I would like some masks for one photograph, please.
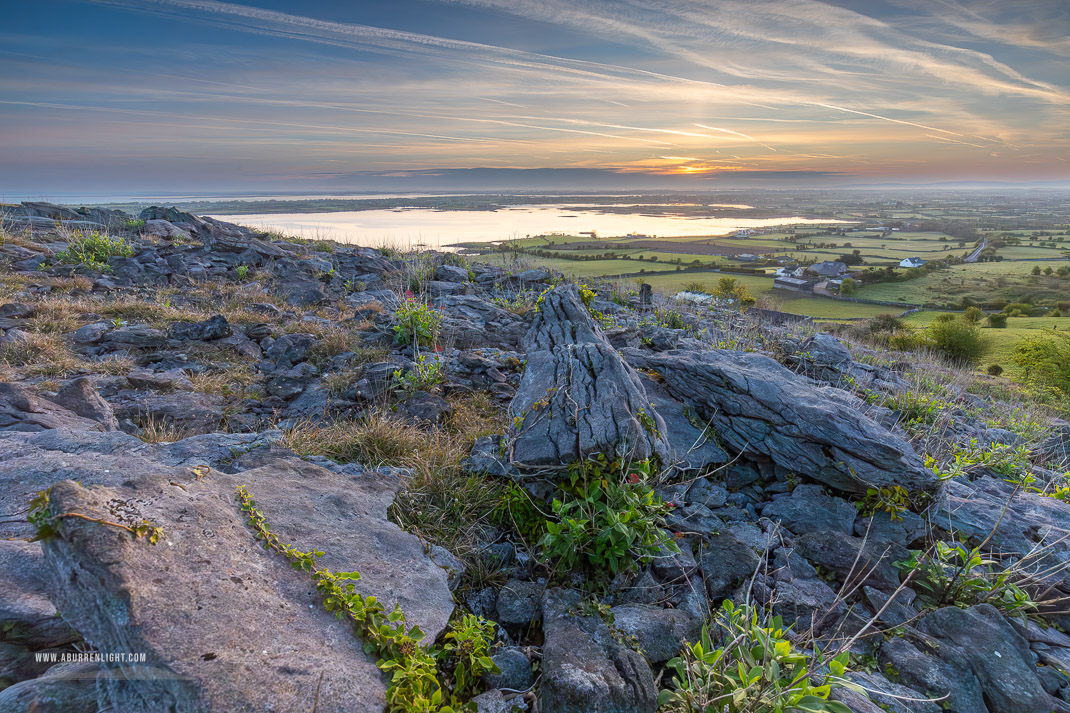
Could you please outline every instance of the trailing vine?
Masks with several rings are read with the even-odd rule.
[[[31,541],[39,541],[59,535],[58,525],[61,520],[70,518],[78,519],[127,531],[136,539],[146,537],[154,546],[163,535],[163,529],[146,520],[130,525],[125,524],[76,512],[52,513],[50,499],[50,489],[41,491],[31,500],[27,520],[35,529],[35,533]]]
[[[443,646],[420,644],[425,635],[416,625],[408,629],[404,613],[397,604],[389,614],[376,597],[355,592],[355,582],[361,578],[359,572],[333,572],[317,563],[325,553],[318,550],[303,552],[285,543],[272,531],[265,517],[245,487],[239,485],[236,496],[256,537],[266,549],[288,558],[292,567],[309,573],[321,597],[323,608],[352,625],[356,635],[362,639],[364,652],[380,656],[377,666],[392,677],[386,695],[388,711],[410,713],[456,713],[463,709],[466,701],[481,691],[481,678],[484,673],[500,673],[499,669],[488,654],[494,625],[470,614],[451,624]]]

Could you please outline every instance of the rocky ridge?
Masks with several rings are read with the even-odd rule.
[[[830,335],[719,305],[689,308],[659,296],[651,307],[613,287],[581,288],[543,270],[498,267],[439,254],[405,255],[361,247],[284,240],[172,208],[150,208],[138,215],[28,203],[4,209],[11,236],[0,247],[4,295],[0,309],[0,511],[0,711],[383,710],[389,684],[351,629],[323,610],[309,576],[259,547],[234,496],[246,486],[284,542],[319,551],[332,571],[360,571],[359,592],[398,606],[433,641],[464,611],[494,620],[496,673],[485,676],[479,710],[652,711],[672,676],[665,667],[729,598],[783,618],[797,646],[849,647],[854,684],[831,693],[857,713],[884,710],[1008,713],[1070,710],[1067,551],[1070,505],[1048,494],[1060,480],[1070,437],[1064,421],[1042,431],[991,420],[970,393],[944,394],[955,417],[940,422],[947,447],[1021,456],[1016,460],[979,459],[957,475],[941,480],[907,421],[908,373],[893,360],[868,359]],[[597,458],[647,467],[636,481],[667,504],[662,525],[677,546],[615,572],[587,566],[563,573],[514,523],[490,516],[467,523],[466,551],[449,552],[394,509],[420,478],[370,451],[308,446],[301,433],[339,434],[377,417],[394,430],[442,439],[475,399],[498,415],[499,432],[475,440],[465,466],[480,489],[511,488],[536,502],[562,496],[577,465]],[[936,598],[922,584],[925,570],[896,565],[958,540],[991,563],[965,569],[965,579],[991,582],[1007,571],[1022,585],[997,597]],[[63,261],[70,240],[93,231],[121,238],[129,248],[96,264]],[[50,513],[73,513],[38,543],[25,513],[40,491],[50,491]],[[35,653],[144,653],[145,661],[52,665]],[[427,343],[409,336],[408,308],[434,325]],[[163,529],[156,545],[123,531],[145,523]],[[1018,591],[1037,605],[1018,609],[1003,595]]]

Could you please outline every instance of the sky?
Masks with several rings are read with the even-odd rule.
[[[0,0],[0,196],[96,192],[177,194],[491,189],[812,187],[973,180],[1029,182],[1070,180],[1070,2],[1063,0],[417,0],[228,3],[212,0]]]

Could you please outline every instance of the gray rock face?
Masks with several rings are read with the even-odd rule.
[[[708,596],[711,601],[716,601],[724,597],[737,587],[741,582],[753,576],[759,564],[759,557],[750,545],[736,537],[735,533],[727,532],[709,538],[707,547],[699,560],[699,568],[703,575]]]
[[[856,514],[855,507],[841,498],[828,496],[820,486],[800,484],[788,496],[775,498],[762,509],[762,516],[781,522],[787,529],[796,534],[804,534],[808,532],[837,532],[849,536]]]
[[[552,588],[546,592],[543,605],[544,617],[543,677],[540,691],[539,710],[543,713],[654,713],[657,692],[650,668],[641,655],[620,645],[612,636],[606,623],[596,616],[584,616],[579,612],[582,600],[578,592]]]
[[[1035,660],[1026,642],[1003,618],[995,608],[989,605],[980,605],[965,609],[946,607],[930,613],[919,622],[919,628],[943,643],[958,647],[979,682],[984,700],[990,713],[1050,713],[1052,704],[1036,675]],[[947,652],[940,651],[940,658],[947,659]]]
[[[435,270],[434,274],[435,280],[443,282],[458,283],[465,283],[468,279],[468,271],[461,267],[453,265],[444,264],[438,266]]]
[[[520,424],[511,435],[508,447],[511,460],[518,466],[532,468],[560,466],[582,460],[592,453],[616,454],[626,459],[643,460],[657,454],[666,459],[665,424],[653,407],[637,375],[620,357],[590,317],[574,285],[563,285],[543,296],[535,319],[525,339],[527,367],[508,412]]]
[[[497,617],[497,622],[503,626],[518,628],[526,628],[539,621],[542,616],[542,601],[545,585],[536,582],[516,580],[510,580],[504,584],[499,592],[496,605]]]
[[[651,378],[641,375],[641,382],[653,408],[665,424],[664,435],[670,460],[666,465],[672,464],[679,470],[703,470],[709,466],[728,462],[729,456],[716,442],[712,427],[702,421],[670,397],[664,387]]]
[[[147,349],[164,347],[166,340],[166,334],[160,330],[143,325],[130,325],[108,331],[103,337],[102,342],[112,349],[127,348]]]
[[[489,674],[484,677],[485,684],[490,688],[520,690],[525,690],[530,687],[534,679],[531,663],[527,656],[518,648],[502,648],[491,657],[500,670],[501,674]]]
[[[208,319],[198,322],[177,322],[170,327],[170,338],[183,341],[198,340],[205,341],[224,338],[232,335],[233,331],[226,318],[221,315],[216,315]]]
[[[1039,573],[1039,577],[1055,589],[1047,594],[1051,599],[1070,595],[1070,574],[1063,565],[1070,557],[1070,545],[1064,535],[1070,528],[1070,506],[1056,499],[1025,492],[1009,483],[986,475],[972,481],[956,478],[947,481],[930,507],[931,519],[933,525],[983,541],[992,533],[988,550],[1023,556],[1035,548],[1041,553],[1031,558],[1027,568]],[[1070,617],[1065,617],[1065,605],[1056,603],[1053,615],[1064,624],[1070,623]]]
[[[96,678],[99,668],[98,664],[74,663],[53,665],[40,677],[21,682],[0,691],[0,713],[98,713],[96,693]]]
[[[58,617],[55,608],[47,597],[48,579],[40,546],[36,543],[14,540],[0,540],[0,640],[17,642],[34,650],[58,647],[78,641],[81,637],[63,620]]]
[[[634,604],[627,604],[611,608],[614,627],[628,636],[635,638],[647,660],[654,664],[663,663],[678,655],[684,642],[696,640],[701,630],[702,621],[679,609],[664,609],[659,607]]]
[[[82,417],[94,420],[102,425],[106,430],[118,430],[118,422],[110,405],[99,394],[88,377],[79,377],[61,387],[52,401]]]
[[[55,511],[76,512],[137,522],[144,518],[164,528],[164,539],[155,547],[122,531],[75,519],[62,520],[61,535],[44,543],[52,581],[51,593],[59,611],[100,651],[143,651],[148,663],[116,665],[132,682],[100,676],[98,693],[102,707],[137,711],[310,710],[317,691],[319,711],[381,711],[385,683],[350,628],[322,609],[308,575],[291,569],[279,556],[265,552],[253,538],[233,497],[237,485],[247,485],[279,537],[301,549],[320,548],[328,553],[320,562],[335,571],[360,571],[359,591],[378,596],[388,607],[400,602],[410,625],[418,625],[433,639],[444,627],[453,608],[445,571],[429,560],[418,540],[387,521],[385,513],[397,486],[397,478],[368,471],[348,477],[299,460],[282,459],[233,476],[214,471],[199,479],[186,467],[171,467],[127,453],[98,457],[110,465],[113,487],[89,486],[63,480],[51,489]],[[37,451],[37,461],[55,458],[53,453]],[[58,463],[52,477],[65,475]],[[80,472],[69,467],[66,474],[76,477]],[[208,567],[219,576],[204,577]]]
[[[417,424],[436,424],[452,411],[451,405],[439,396],[423,391],[414,393],[398,406],[399,413]]]
[[[180,392],[144,395],[117,404],[116,414],[142,424],[151,419],[160,424],[173,425],[178,429],[199,432],[209,432],[217,429],[223,417],[222,398],[216,394],[178,391]]]
[[[899,485],[912,492],[933,490],[937,481],[908,443],[867,417],[836,402],[765,355],[724,351],[674,351],[652,354],[628,348],[622,353],[631,365],[654,370],[663,376],[669,393],[692,407],[704,419],[710,421],[722,441],[740,453],[768,457],[781,467],[845,491],[864,492],[866,488]]]
[[[916,643],[905,638],[894,637],[883,643],[878,655],[881,666],[887,670],[895,672],[903,683],[917,691],[921,696],[946,701],[950,710],[959,713],[987,710],[980,686],[961,649],[952,645],[944,645],[948,650],[945,655],[938,657],[939,648],[935,645],[930,646],[924,641]],[[933,653],[926,655],[919,646],[929,649]]]
[[[854,585],[862,582],[888,594],[899,585],[898,571],[892,563],[906,559],[910,554],[899,544],[869,542],[862,539],[838,533],[815,531],[807,533],[795,539],[796,551],[812,563],[835,573],[839,580]]]
[[[39,398],[20,386],[9,383],[0,383],[0,431],[24,431],[31,432],[59,428],[102,431],[106,427],[96,421],[82,416],[55,403]]]
[[[281,335],[267,350],[265,356],[275,364],[276,368],[285,369],[305,360],[308,355],[309,350],[316,341],[315,336],[308,334],[297,333]]]

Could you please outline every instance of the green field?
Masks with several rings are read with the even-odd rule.
[[[655,239],[654,244],[635,246],[638,239],[552,235],[515,240],[510,244],[520,250],[525,261],[583,279],[627,275],[624,280],[640,277],[664,291],[681,290],[686,283],[699,282],[711,290],[725,274],[711,270],[712,265],[752,267],[753,263],[735,257],[744,253],[808,263],[834,260],[857,251],[864,262],[860,269],[891,267],[906,275],[897,265],[906,257],[919,257],[944,268],[926,271],[915,279],[863,285],[854,295],[862,299],[945,307],[1026,301],[1051,307],[1070,300],[1070,277],[1032,275],[1034,269],[1070,267],[1070,234],[1040,236],[1024,228],[988,232],[989,245],[995,244],[997,261],[947,266],[940,261],[949,258],[960,259],[973,251],[978,233],[972,238],[954,237],[965,233],[949,228],[954,235],[925,228],[889,231],[861,230],[836,234],[843,224],[784,228],[745,237],[683,237]],[[786,311],[827,319],[852,319],[903,311],[897,307],[836,301],[819,297],[804,297],[773,289],[772,277],[728,274],[747,287],[754,296],[771,298]],[[925,207],[922,220],[975,217],[986,213],[983,207],[974,212]],[[873,223],[872,212],[835,210],[824,212],[840,220],[859,219]],[[906,210],[882,214],[882,220],[895,217],[917,220],[918,211]],[[503,259],[483,245],[477,259],[499,261]],[[557,257],[531,254],[531,249],[555,253]],[[1055,239],[1055,248],[1038,244]],[[567,255],[597,259],[568,260]],[[697,262],[706,269],[689,271]],[[820,213],[816,207],[799,212]],[[586,247],[573,250],[578,243]]]
[[[1013,362],[1013,350],[1024,340],[1054,330],[1063,333],[1070,333],[1070,317],[1049,318],[1036,318],[1009,318],[1005,329],[996,329],[988,327],[981,321],[982,333],[988,342],[988,351],[979,364],[981,370],[992,364],[998,364],[1004,368],[1006,376],[1017,379],[1022,376],[1020,368]],[[927,326],[941,313],[933,311],[924,311],[910,315],[902,320],[907,324],[920,328]]]

